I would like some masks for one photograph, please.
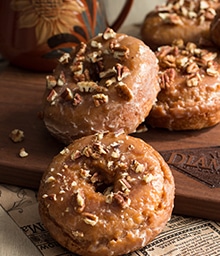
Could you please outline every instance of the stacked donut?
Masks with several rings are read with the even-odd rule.
[[[217,47],[219,44],[218,30],[220,1],[216,0],[195,0],[191,1],[187,0],[168,0],[164,5],[158,6],[146,16],[141,31],[143,40],[154,50],[159,62],[159,81],[161,89],[157,97],[157,100],[146,120],[152,127],[166,128],[170,130],[196,130],[213,126],[220,122],[220,66],[219,51]]]
[[[121,255],[142,248],[159,234],[171,216],[174,200],[174,180],[170,169],[158,152],[142,140],[128,135],[136,130],[148,115],[160,89],[158,81],[158,62],[154,53],[140,40],[124,34],[116,34],[112,29],[108,29],[101,34],[94,38],[86,44],[83,43],[70,54],[65,54],[59,59],[59,63],[53,74],[46,77],[47,84],[43,100],[43,119],[47,128],[52,135],[67,145],[53,160],[43,176],[39,190],[39,211],[44,225],[58,242],[71,251],[80,255],[96,256],[103,255]]]
[[[68,145],[73,139],[107,130],[113,132],[122,129],[127,133],[131,133],[135,131],[139,124],[144,121],[152,106],[160,89],[157,80],[158,67],[157,60],[153,52],[141,41],[133,37],[122,34],[117,34],[111,29],[107,29],[104,33],[91,40],[87,44],[83,43],[74,51],[70,54],[65,54],[59,59],[60,63],[52,76],[47,76],[47,87],[43,101],[44,106],[43,113],[44,122],[49,131],[57,138]]]

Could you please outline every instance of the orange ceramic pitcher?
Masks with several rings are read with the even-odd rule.
[[[71,51],[71,49],[82,41],[85,42],[99,33],[104,31],[109,25],[105,14],[104,1],[98,0],[10,0],[0,0],[0,53],[13,64],[20,67],[32,70],[41,71],[51,71],[57,65],[57,60],[62,53]],[[125,1],[123,9],[114,23],[110,26],[116,31],[121,26],[132,6],[133,0]]]

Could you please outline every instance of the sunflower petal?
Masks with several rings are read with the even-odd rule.
[[[52,24],[49,22],[40,21],[38,25],[36,27],[36,37],[38,44],[42,44],[46,42],[48,38],[50,38],[53,34]]]
[[[19,19],[19,28],[29,28],[33,27],[37,24],[38,18],[36,14],[34,13],[29,13],[28,15],[26,14],[21,15]]]

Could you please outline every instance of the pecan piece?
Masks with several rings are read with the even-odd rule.
[[[85,212],[81,214],[83,215],[83,221],[87,224],[93,226],[95,226],[97,223],[99,219],[97,215],[91,213]]]
[[[94,101],[95,106],[97,107],[103,104],[108,103],[108,95],[102,94],[104,93],[98,93],[100,94],[96,94],[92,96],[92,97]]]
[[[123,192],[119,191],[116,193],[114,193],[113,197],[114,199],[123,209],[129,207],[131,202],[130,198],[129,198],[126,196],[125,196]]]
[[[75,106],[79,105],[82,101],[82,96],[81,98],[80,94],[76,93],[75,94],[73,98],[73,105]]]
[[[18,129],[13,129],[15,130],[12,130],[10,134],[9,135],[9,136],[13,142],[20,142],[24,140],[24,132],[22,130]]]
[[[27,151],[26,152],[25,148],[21,148],[19,154],[20,157],[23,158],[28,156],[29,155]]]
[[[133,97],[133,93],[125,83],[121,82],[119,82],[115,87],[116,90],[119,96],[120,97],[127,101],[130,101]]]
[[[80,91],[83,92],[92,92],[94,91],[101,92],[106,90],[106,88],[100,86],[96,83],[92,81],[81,81],[77,83],[77,87],[78,86]]]
[[[68,64],[71,58],[69,53],[65,53],[59,58],[59,62],[62,64]]]
[[[76,201],[78,206],[77,210],[78,212],[82,212],[84,210],[85,206],[85,197],[84,193],[80,190],[78,190],[76,194]]]
[[[122,79],[128,76],[129,74],[130,76],[130,71],[127,67],[122,65],[119,63],[118,62],[115,66],[115,67],[117,74],[117,79],[118,81],[122,81]]]
[[[108,40],[116,37],[116,34],[113,29],[109,28],[107,28],[104,32],[102,36],[102,37],[104,40]]]
[[[56,99],[58,95],[56,91],[53,89],[52,89],[47,97],[47,101],[51,103],[52,106],[55,102],[55,98]]]
[[[126,58],[130,57],[129,56],[129,52],[130,54],[129,48],[125,46],[121,46],[117,47],[114,47],[113,50],[113,57],[117,59]]]
[[[46,76],[46,85],[48,89],[52,89],[53,88],[57,85],[57,82],[54,76],[50,75]]]
[[[61,94],[60,96],[65,100],[68,101],[73,99],[73,94],[70,88],[65,88],[65,89]]]

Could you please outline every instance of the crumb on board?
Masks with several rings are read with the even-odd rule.
[[[26,148],[21,148],[19,154],[20,157],[23,158],[28,156],[28,152],[24,149]]]
[[[9,135],[10,139],[14,142],[16,142],[14,143],[20,142],[24,140],[24,132],[22,130],[18,129],[15,129],[11,131]]]

